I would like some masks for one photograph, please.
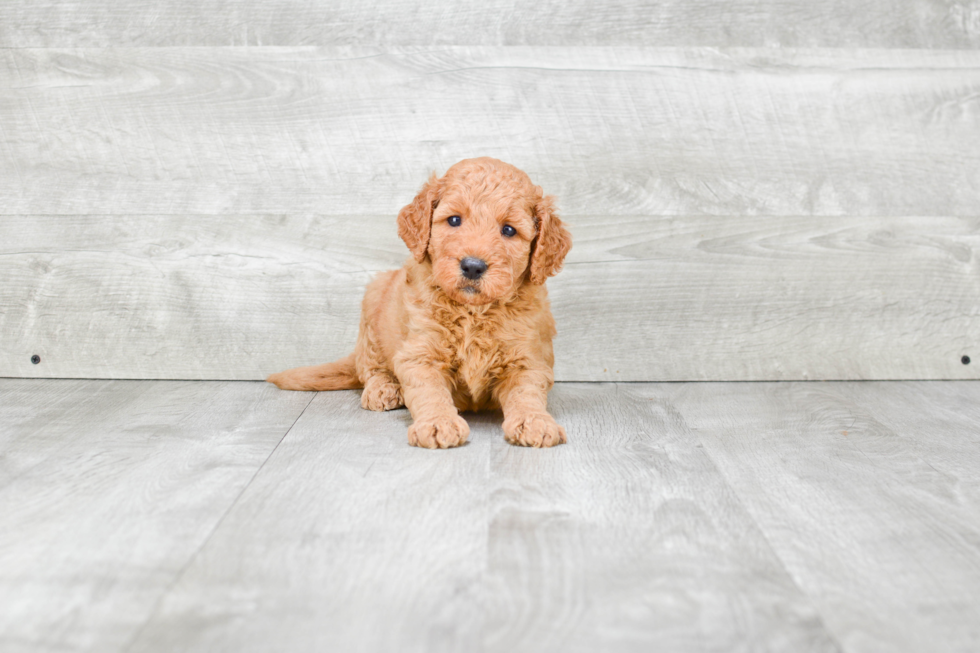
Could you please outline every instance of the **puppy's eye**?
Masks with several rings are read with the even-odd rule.
[[[501,233],[506,237],[514,237],[517,233],[516,229],[510,225],[504,225],[501,230]]]
[[[462,221],[461,217],[457,215],[452,215],[454,216],[449,217],[447,221],[449,225],[453,227],[457,227],[461,225],[461,221]]]

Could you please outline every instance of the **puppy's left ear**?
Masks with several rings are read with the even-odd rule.
[[[434,173],[425,184],[424,184],[412,202],[401,209],[397,217],[398,233],[411,251],[416,261],[420,262],[425,259],[431,230],[432,214],[439,201],[441,184]]]
[[[554,197],[550,196],[545,196],[536,202],[534,209],[535,216],[538,222],[538,233],[532,245],[532,251],[530,259],[530,272],[529,279],[532,284],[543,284],[547,278],[556,274],[561,269],[563,261],[572,245],[571,235],[553,209]]]

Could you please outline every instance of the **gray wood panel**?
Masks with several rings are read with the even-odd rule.
[[[407,445],[408,411],[374,413],[361,409],[357,392],[319,393],[279,447],[128,648],[127,651],[350,651],[480,651],[480,580],[486,565],[489,485],[489,437],[472,437],[466,446],[440,454]]]
[[[615,2],[538,2],[506,0],[466,0],[449,3],[438,2],[278,0],[271,2],[248,0],[229,3],[217,0],[163,2],[96,0],[69,2],[54,0],[5,0],[0,6],[0,47],[72,47],[206,45],[543,45],[774,46],[947,48],[980,46],[980,7],[969,0],[908,0],[898,3],[881,0],[816,2],[801,0],[696,0],[678,1],[622,0]]]
[[[0,605],[0,648],[4,651],[118,651],[130,639],[307,405],[311,395],[279,392],[263,384],[29,380],[4,380],[0,382]]]
[[[119,384],[105,381],[92,381],[58,380],[45,385],[36,380],[4,380],[0,387],[0,482],[0,492],[16,480],[44,463],[57,454],[65,439],[78,428],[84,429],[86,424],[98,423],[102,428],[116,428],[119,421],[131,420],[130,413],[135,406],[144,411],[146,399],[142,396],[153,388],[150,383]]]
[[[321,393],[314,401],[129,647],[130,651],[392,650],[409,651],[580,651],[613,650],[737,650],[748,642],[758,650],[837,651],[809,599],[794,585],[762,535],[696,441],[666,405],[655,405],[618,386],[560,386],[552,394],[552,411],[568,430],[572,444],[547,451],[516,448],[503,442],[499,415],[468,416],[473,428],[469,445],[451,452],[422,451],[405,445],[406,411],[375,415],[360,410],[355,392]]]
[[[563,272],[549,282],[558,328],[556,373],[559,380],[744,380],[918,378],[979,378],[980,366],[960,363],[963,354],[980,361],[977,336],[980,332],[980,222],[977,218],[725,217],[672,217],[572,216],[567,219],[576,241]],[[279,369],[340,358],[353,349],[363,288],[373,272],[400,266],[408,252],[395,234],[394,216],[335,217],[315,215],[145,216],[5,216],[0,230],[0,344],[0,376],[260,379]],[[39,366],[29,362],[33,353],[42,356]]]
[[[854,383],[833,387],[834,393],[843,401],[860,405],[866,420],[873,420],[905,440],[902,447],[915,450],[922,459],[944,479],[955,479],[958,504],[974,514],[973,521],[980,525],[980,476],[977,471],[980,466],[976,453],[980,447],[980,402],[973,384],[951,384],[905,383],[883,390],[875,384]],[[932,473],[928,478],[937,478]]]
[[[975,651],[980,644],[980,581],[980,382],[725,384],[558,384],[550,397],[550,408],[569,433],[569,444],[547,451],[519,449],[503,443],[499,413],[467,414],[473,432],[469,445],[453,451],[420,450],[406,445],[407,411],[361,411],[356,392],[286,393],[265,384],[0,379],[0,649],[6,651],[145,651],[357,650],[494,651],[662,650],[683,651]]]
[[[980,384],[692,384],[673,388],[637,386],[656,401],[668,400],[694,432],[801,588],[814,600],[827,626],[846,651],[975,651],[980,641],[980,488],[977,483],[980,449],[976,436]],[[958,464],[936,467],[934,452],[955,449]],[[944,444],[951,434],[956,444]]]
[[[488,47],[427,47],[382,51],[376,48],[151,48],[70,50],[0,49],[0,210],[3,214],[318,213],[337,215],[393,214],[411,198],[427,175],[471,155],[493,155],[525,168],[571,214],[640,215],[976,215],[980,183],[977,96],[980,91],[980,51]]]
[[[669,401],[652,401],[631,386],[559,384],[551,394],[548,407],[568,432],[570,445],[543,452],[511,447],[500,438],[498,418],[485,436],[491,440],[491,477],[494,489],[490,515],[485,648],[489,651],[839,651],[812,603],[791,580],[766,539]]]

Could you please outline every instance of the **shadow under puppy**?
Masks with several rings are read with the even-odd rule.
[[[398,212],[398,232],[414,256],[401,269],[380,274],[367,286],[354,354],[333,363],[292,369],[269,376],[268,381],[286,390],[329,390],[363,388],[362,407],[379,411],[407,406],[414,420],[408,431],[409,444],[430,448],[449,448],[465,443],[470,429],[457,411],[503,408],[506,441],[531,447],[547,447],[566,442],[566,433],[547,411],[547,395],[553,384],[553,339],[555,327],[547,299],[545,280],[559,271],[572,239],[553,209],[553,201],[519,169],[493,158],[476,158],[455,163],[442,178],[431,177],[411,203]]]

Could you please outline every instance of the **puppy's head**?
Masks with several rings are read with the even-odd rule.
[[[450,168],[442,178],[431,177],[412,202],[401,210],[398,216],[399,235],[406,243],[418,262],[430,259],[435,283],[452,299],[470,305],[488,304],[513,294],[523,283],[541,284],[560,270],[564,258],[571,246],[571,236],[553,210],[553,197],[543,195],[541,188],[533,185],[525,173],[510,165],[491,158],[463,160]]]

